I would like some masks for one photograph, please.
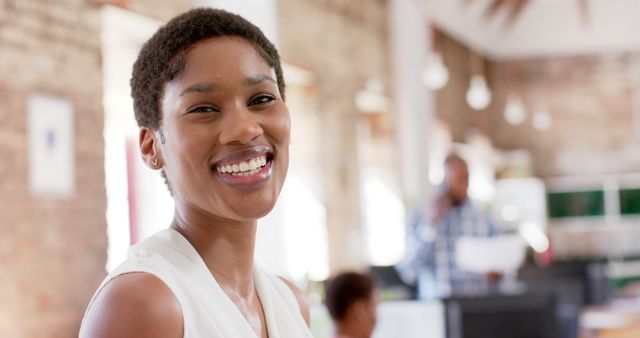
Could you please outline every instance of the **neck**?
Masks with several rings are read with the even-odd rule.
[[[361,329],[357,325],[346,322],[337,323],[336,338],[371,338],[363,333]]]
[[[208,216],[182,212],[176,210],[171,227],[182,234],[192,245],[201,257],[223,290],[232,298],[249,298],[256,294],[253,279],[253,260],[257,221],[238,222],[232,220],[215,218]]]

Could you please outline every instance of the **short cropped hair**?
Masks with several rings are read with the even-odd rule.
[[[373,294],[375,284],[373,280],[370,276],[354,272],[345,272],[335,276],[325,282],[325,303],[329,313],[334,320],[338,321],[344,318],[350,306],[357,300],[370,300]]]
[[[284,101],[285,82],[283,78],[280,57],[275,47],[265,36],[260,29],[242,17],[223,10],[208,8],[193,9],[175,17],[157,31],[143,46],[133,67],[132,77],[130,82],[136,119],[139,126],[157,129],[160,125],[162,118],[159,106],[165,83],[174,79],[184,70],[187,54],[190,48],[199,41],[218,36],[237,36],[243,38],[254,46],[270,67],[274,68],[279,91]]]

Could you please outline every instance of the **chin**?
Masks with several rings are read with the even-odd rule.
[[[238,219],[250,221],[248,220],[256,220],[263,217],[267,215],[272,211],[275,206],[277,200],[278,199],[274,198],[270,201],[264,201],[255,203],[251,203],[249,207],[245,205],[240,210],[234,210],[234,212],[237,216]]]
[[[273,207],[267,208],[269,209],[258,211],[256,212],[246,216],[248,218],[246,219],[256,220],[264,217],[268,215],[273,209]]]

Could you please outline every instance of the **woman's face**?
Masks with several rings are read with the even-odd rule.
[[[162,121],[159,131],[155,132],[155,143],[161,150],[162,162],[176,202],[176,206],[181,213],[190,212],[237,221],[254,220],[266,214],[273,208],[285,178],[288,166],[288,149],[290,138],[290,122],[289,113],[279,91],[274,71],[249,42],[239,37],[224,36],[207,39],[197,43],[188,52],[183,72],[175,79],[166,83],[161,101]]]

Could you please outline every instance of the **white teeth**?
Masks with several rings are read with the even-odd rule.
[[[267,164],[266,156],[261,156],[250,160],[246,162],[242,162],[231,165],[227,165],[221,166],[216,168],[219,173],[229,173],[235,176],[249,176],[254,175],[263,167]]]
[[[259,171],[259,169],[255,169],[257,170],[252,170],[245,172],[232,173],[232,175],[237,177],[238,176],[244,177],[247,176],[251,176],[257,174]]]

